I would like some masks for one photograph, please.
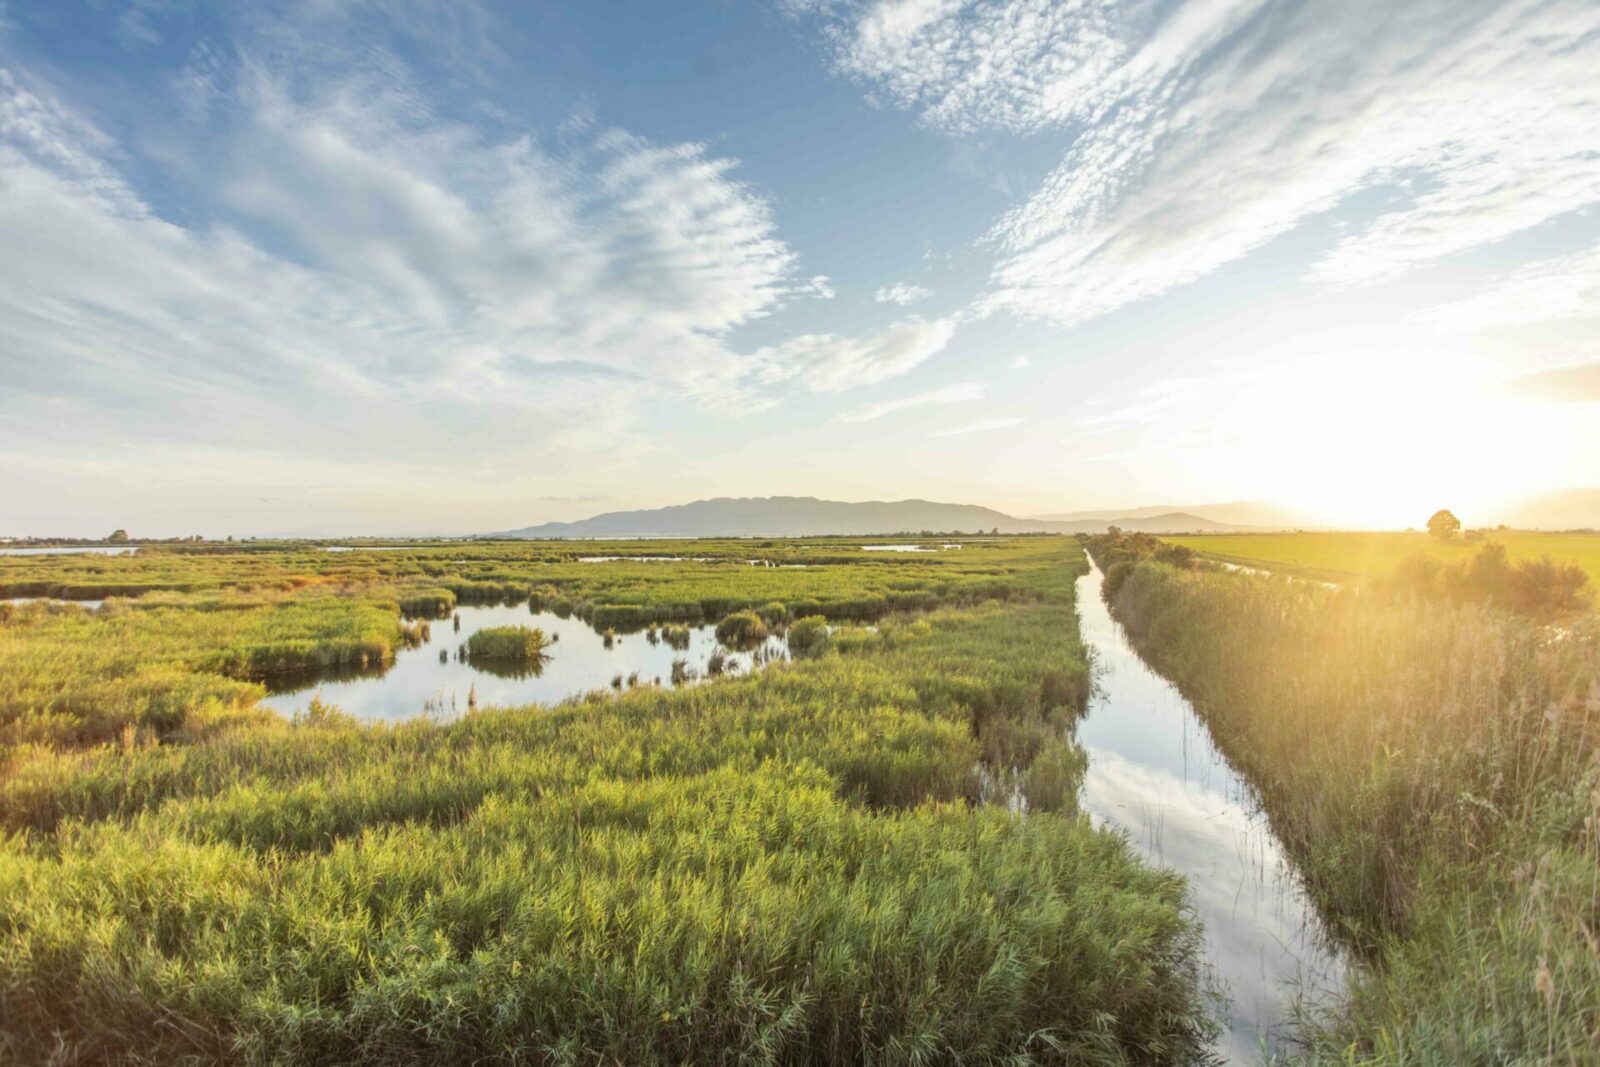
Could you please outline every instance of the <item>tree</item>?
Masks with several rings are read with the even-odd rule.
[[[1431,536],[1442,541],[1452,540],[1460,530],[1462,525],[1459,519],[1450,511],[1446,509],[1441,509],[1433,514],[1427,522],[1427,528]]]
[[[129,535],[126,530],[119,528],[109,535],[108,541],[114,543],[127,543],[130,539]]]

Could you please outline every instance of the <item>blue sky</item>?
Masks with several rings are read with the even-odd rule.
[[[10,2],[0,18],[0,533],[469,532],[714,495],[806,494],[850,499],[920,497],[980,502],[1023,514],[1092,507],[1268,497],[1351,522],[1411,524],[1441,502],[1488,518],[1497,500],[1556,486],[1600,484],[1600,143],[1600,8],[1591,2],[1286,3],[1281,0],[800,0],[763,4],[297,2],[279,4]]]

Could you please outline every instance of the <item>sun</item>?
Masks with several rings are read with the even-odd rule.
[[[1507,396],[1490,367],[1460,358],[1399,351],[1345,357],[1334,370],[1326,359],[1276,366],[1239,393],[1223,414],[1235,422],[1244,453],[1239,461],[1263,480],[1266,493],[1337,526],[1377,529],[1420,527],[1436,509],[1448,506],[1467,521],[1489,521],[1495,504],[1509,495],[1534,488],[1549,456],[1560,453],[1559,430],[1539,404]]]

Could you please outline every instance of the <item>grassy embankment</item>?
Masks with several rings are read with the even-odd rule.
[[[1469,559],[1484,543],[1458,538],[1445,543],[1420,532],[1314,532],[1290,533],[1162,536],[1161,540],[1187,546],[1207,556],[1244,565],[1304,573],[1333,580],[1368,579],[1388,576],[1410,557],[1420,554],[1454,565]],[[1548,556],[1579,563],[1595,585],[1600,586],[1600,533],[1544,533],[1524,531],[1488,531],[1487,539],[1504,545],[1513,563]]]
[[[1335,1063],[1563,1063],[1600,1061],[1600,622],[1591,614],[1561,632],[1485,607],[1349,591],[1204,569],[1188,570],[1147,560],[1114,573],[1112,607],[1142,653],[1192,700],[1223,750],[1257,787],[1273,826],[1303,870],[1315,899],[1333,925],[1373,966],[1354,986],[1348,1010],[1313,1030],[1308,1060]],[[1101,542],[1096,557],[1110,563],[1116,546]]]
[[[1178,1063],[1198,1055],[1209,1025],[1196,978],[1196,934],[1177,878],[1141,867],[1124,843],[1072,814],[1080,756],[1061,731],[1083,709],[1089,677],[1074,623],[1075,545],[1059,541],[994,549],[976,582],[1005,581],[1008,597],[945,597],[937,610],[818,640],[822,654],[751,676],[680,690],[645,689],[560,707],[482,711],[453,722],[366,726],[322,710],[296,723],[251,712],[246,698],[157,732],[132,723],[113,744],[81,745],[59,736],[11,747],[0,792],[0,1060],[78,1062],[902,1062]],[[185,610],[199,616],[163,668],[194,678],[208,655],[231,649],[278,604],[236,611],[120,607],[107,619],[31,609],[0,622],[0,661],[71,681],[81,665],[16,657],[37,627],[59,648],[147,643]],[[849,573],[748,569],[816,578],[793,598],[863,598],[903,580],[943,583],[949,575],[867,563]],[[1037,807],[1027,819],[973,801],[983,778],[1013,769]],[[397,626],[398,615],[350,595],[352,619]],[[104,671],[95,651],[80,669]]]

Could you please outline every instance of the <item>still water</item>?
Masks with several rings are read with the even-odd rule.
[[[138,547],[74,546],[60,546],[56,547],[0,547],[0,555],[14,555],[19,556],[42,555],[93,554],[108,555],[132,555],[137,553]]]
[[[1248,784],[1226,763],[1195,711],[1173,685],[1150,669],[1133,649],[1100,596],[1102,574],[1097,567],[1076,583],[1084,642],[1094,649],[1098,685],[1087,715],[1078,726],[1078,737],[1090,757],[1081,801],[1095,822],[1123,830],[1148,861],[1176,870],[1189,880],[1193,905],[1204,924],[1206,957],[1230,999],[1219,1052],[1231,1062],[1259,1062],[1262,1049],[1282,1048],[1297,996],[1310,1005],[1325,1003],[1344,987],[1345,960],[1329,943],[1298,876],[1273,833]]]
[[[683,660],[698,679],[707,676],[707,663],[720,647],[711,624],[691,627],[687,647],[675,650],[663,639],[652,645],[643,632],[617,635],[608,649],[603,636],[578,618],[561,618],[550,612],[531,612],[526,604],[513,606],[458,606],[459,632],[451,618],[430,620],[430,638],[419,647],[398,649],[393,665],[386,669],[294,672],[270,679],[267,705],[289,715],[306,707],[314,696],[360,718],[400,720],[426,713],[447,716],[467,711],[470,693],[479,707],[553,703],[597,689],[610,689],[615,676],[638,674],[638,684],[672,685],[673,660]],[[479,628],[508,625],[530,625],[555,638],[542,663],[535,665],[514,661],[462,662],[456,650]],[[725,674],[744,674],[774,660],[787,658],[786,637],[769,636],[764,643],[750,650],[722,650],[726,659]]]

